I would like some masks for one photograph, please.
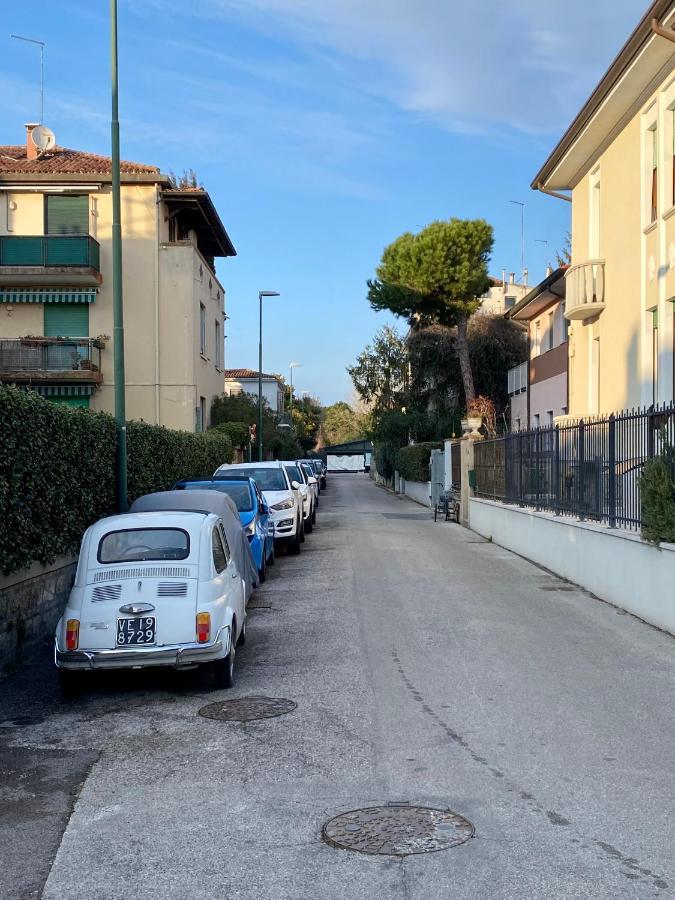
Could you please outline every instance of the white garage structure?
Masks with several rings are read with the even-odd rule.
[[[361,472],[369,469],[373,450],[371,440],[361,439],[345,443],[323,447],[326,458],[328,472]]]

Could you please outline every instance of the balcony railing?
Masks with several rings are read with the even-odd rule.
[[[514,395],[526,391],[528,384],[528,362],[526,361],[512,368],[508,372],[508,395]]]
[[[30,337],[15,339],[0,339],[0,382],[9,383],[27,383],[39,381],[45,382],[100,383],[103,378],[101,370],[101,351],[105,345],[99,340],[91,338],[56,338]]]
[[[97,241],[89,235],[62,235],[24,236],[13,235],[0,237],[0,267],[79,267],[92,268],[100,272],[100,247]]]
[[[565,317],[569,320],[576,320],[589,318],[602,312],[605,306],[605,264],[603,260],[590,260],[578,265],[571,266],[566,273],[566,286]]]

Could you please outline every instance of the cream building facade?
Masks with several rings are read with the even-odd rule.
[[[0,146],[0,381],[33,388],[51,400],[113,412],[112,209],[110,158],[59,148],[39,154],[27,126],[26,145]],[[189,431],[206,429],[212,398],[223,393],[225,292],[215,273],[214,259],[236,253],[207,192],[200,189],[177,190],[156,167],[123,162],[121,194],[127,417]]]
[[[675,397],[675,44],[675,2],[654,2],[534,180],[532,187],[548,192],[571,191],[572,221],[572,263],[566,275],[566,316],[569,321],[569,415],[576,417],[607,413],[633,407],[672,402]]]

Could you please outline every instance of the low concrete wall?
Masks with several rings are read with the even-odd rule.
[[[431,507],[431,482],[420,482],[405,480],[400,480],[403,486],[402,493],[411,499],[427,507]]]
[[[36,565],[0,579],[0,669],[15,662],[21,654],[53,635],[55,626],[63,611],[75,575],[76,559],[69,557],[61,557],[48,567]]]
[[[602,599],[635,615],[647,622],[675,635],[675,544],[664,544],[658,549],[644,542],[635,534],[623,530],[574,520],[472,497],[469,502],[469,527],[477,533],[583,587]]]

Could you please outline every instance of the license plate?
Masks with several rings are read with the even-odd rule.
[[[155,627],[156,621],[154,617],[138,617],[134,618],[118,619],[117,624],[117,645],[122,646],[149,644],[155,644]]]

